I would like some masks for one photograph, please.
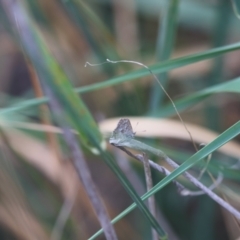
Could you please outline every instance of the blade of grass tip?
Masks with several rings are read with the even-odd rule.
[[[23,110],[44,104],[48,102],[48,98],[46,97],[42,97],[40,98],[36,98],[22,101],[19,103],[8,106],[10,107],[2,108],[0,110],[0,116],[2,113],[2,115],[14,112],[22,111]]]
[[[184,66],[193,63],[200,61],[219,56],[222,54],[240,49],[240,43],[237,43],[221,47],[207,51],[202,53],[191,55],[187,57],[174,59],[175,60],[170,60],[162,63],[158,63],[153,65],[149,67],[155,74],[170,70]],[[125,82],[126,81],[134,80],[140,77],[146,76],[150,74],[147,70],[142,69],[140,70],[135,70],[130,73],[124,74],[118,77],[113,78],[100,83],[91,84],[83,87],[75,88],[75,93],[85,93],[98,90]],[[11,107],[0,110],[0,114],[6,114],[15,111],[19,111],[42,104],[47,102],[49,100],[46,98],[41,98],[37,99],[33,99],[27,100],[16,105]],[[155,112],[151,115],[155,115]],[[160,116],[158,112],[157,115]]]
[[[176,30],[177,26],[177,20],[178,12],[179,0],[170,0],[166,2],[166,7],[162,9],[160,18],[159,19],[159,25],[157,41],[157,46],[156,50],[157,60],[162,61],[168,60],[171,56],[172,51],[175,43]],[[150,103],[149,107],[151,112],[157,109],[161,105],[164,95],[160,88],[158,87],[156,82],[153,82],[150,97]],[[160,80],[164,88],[166,88],[168,78],[168,74],[169,73],[165,72],[157,76]]]
[[[64,116],[70,127],[77,130],[79,134],[79,141],[96,153],[101,153],[105,161],[119,179],[129,194],[137,204],[139,208],[152,226],[158,233],[162,239],[166,239],[167,237],[165,233],[156,220],[151,214],[122,172],[109,155],[104,151],[104,147],[102,145],[102,136],[91,115],[83,103],[73,91],[72,87],[64,73],[55,61],[51,56],[37,32],[32,26],[28,20],[27,12],[15,1],[11,1],[1,0],[1,2],[4,6],[9,14],[10,19],[13,25],[15,25],[15,16],[18,16],[18,27],[20,27],[20,31],[21,43],[37,70],[39,75],[45,86],[47,86],[52,92],[63,108],[66,113]]]
[[[237,78],[232,80],[230,80],[224,83],[218,84],[214,86],[204,89],[186,97],[184,97],[174,101],[177,108],[179,112],[181,112],[194,105],[198,103],[202,103],[203,100],[209,97],[214,94],[221,93],[240,93],[240,77]],[[167,104],[167,105],[161,107],[161,109],[155,111],[152,115],[156,117],[168,117],[174,115],[175,113],[174,109],[173,109],[171,104]]]
[[[179,168],[175,170],[152,188],[149,192],[146,193],[141,197],[143,201],[147,199],[151,196],[156,193],[169,183],[176,178],[181,174],[186,171],[202,159],[206,157],[210,154],[229,141],[235,137],[240,134],[240,121],[239,121],[224,132],[220,135],[214,140],[196,153],[183,163]],[[132,204],[126,209],[111,221],[113,224],[119,221],[120,220],[134,209],[135,209],[136,205]],[[102,230],[100,230],[94,234],[89,240],[93,240],[101,234],[102,234]]]
[[[240,121],[239,121],[225,131],[214,140],[196,153],[187,160],[178,168],[156,185],[154,187],[150,192],[146,194],[146,197],[148,197],[153,194],[154,194],[162,188],[171,181],[186,171],[202,159],[206,157],[220,147],[235,137],[240,134]],[[227,209],[239,219],[240,219],[240,214],[238,211],[237,214],[236,214]]]

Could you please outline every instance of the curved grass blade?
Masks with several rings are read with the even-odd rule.
[[[220,147],[235,137],[240,134],[240,121],[236,123],[220,135],[214,140],[199,151],[192,156],[187,160],[177,169],[173,171],[170,175],[165,178],[159,183],[150,191],[146,194],[145,193],[146,198],[147,198],[162,188],[171,181],[190,168],[202,159],[206,157],[210,154],[212,153]]]
[[[212,95],[212,94],[223,93],[231,93],[229,92],[236,93],[240,93],[240,77],[237,78],[214,86],[213,86],[197,92],[193,94],[175,101],[174,102],[179,112],[180,112],[196,104],[201,102]],[[161,117],[165,117],[170,116],[176,114],[171,104],[167,104],[166,106],[161,107],[161,109],[151,114],[153,116]]]
[[[187,160],[179,167],[157,184],[149,191],[142,196],[142,200],[146,200],[148,198],[152,195],[156,193],[173,180],[186,171],[201,160],[202,159],[206,157],[210,154],[212,153],[220,147],[235,137],[240,134],[240,121],[237,122],[237,123],[232,126],[220,135],[214,140],[199,151],[192,156]],[[133,204],[126,209],[116,217],[112,220],[112,224],[117,222],[133,210],[136,206],[137,205]],[[94,234],[89,240],[93,240],[94,239],[102,233],[102,230],[100,230]]]

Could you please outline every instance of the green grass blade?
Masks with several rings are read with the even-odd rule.
[[[156,52],[157,56],[157,60],[162,61],[168,60],[171,56],[172,50],[174,46],[175,42],[175,36],[177,25],[177,20],[178,12],[179,0],[169,0],[166,4],[167,6],[162,10],[161,15],[164,15],[163,16],[160,20],[159,28],[158,32],[157,47]],[[150,97],[150,102],[149,107],[151,112],[155,110],[160,106],[162,101],[165,96],[163,91],[162,90],[159,86],[157,82],[153,82]],[[164,88],[166,88],[167,81],[168,77],[168,75],[165,71],[164,73],[157,75],[160,80]]]
[[[226,93],[230,92],[235,93],[240,93],[240,77],[224,83],[218,84],[217,85],[200,91],[188,96],[175,101],[174,101],[177,108],[179,112],[183,111],[192,106],[203,101],[205,99],[213,94],[220,93]],[[168,105],[164,106],[160,109],[151,115],[160,117],[166,116],[164,117],[169,116],[176,114],[175,110],[174,109],[171,104],[166,104]]]
[[[113,160],[111,156],[107,153],[106,152],[102,152],[102,156],[103,156],[105,161],[108,165],[113,171],[117,176],[122,183],[128,183],[123,185],[129,194],[133,199],[140,210],[145,216],[151,225],[158,233],[160,237],[160,239],[165,240],[163,239],[168,239],[166,234],[165,232],[152,215],[141,199],[138,195],[133,188],[130,183],[122,172],[117,165]],[[118,171],[115,170],[119,169]]]
[[[165,72],[184,66],[201,61],[216,57],[228,52],[233,51],[240,49],[240,43],[237,43],[229,45],[213,49],[203,52],[184,57],[178,58],[171,60],[159,63],[152,65],[149,67],[155,75],[156,74],[157,74]],[[126,74],[121,75],[117,77],[112,78],[103,82],[92,84],[84,87],[76,88],[77,93],[82,93],[86,92],[93,91],[108,87],[122,83],[128,81],[135,80],[138,78],[150,75],[149,71],[145,69],[139,69],[141,70],[136,70]]]
[[[230,24],[230,20],[232,15],[230,8],[230,1],[220,0],[216,7],[217,19],[216,17],[215,27],[213,28],[212,43],[212,47],[218,47],[224,45],[227,41],[229,28]],[[215,131],[219,131],[222,124],[221,119],[222,121],[222,113],[221,109],[210,104],[204,109],[206,120],[206,126],[210,129]],[[210,73],[207,77],[209,81],[206,81],[206,87],[212,86],[221,82],[223,82],[224,78],[224,60],[223,55],[214,59],[213,66]],[[216,118],[219,121],[215,121]]]
[[[206,157],[213,152],[226,143],[231,140],[235,137],[240,134],[240,121],[239,121],[224,132],[220,135],[214,140],[184,162],[180,167],[175,170],[152,188],[151,190],[142,196],[142,200],[145,200],[151,196],[156,193],[169,183],[176,178],[181,174],[186,171],[202,159]],[[137,205],[133,204],[130,206],[112,220],[112,224],[117,222],[133,210],[136,206]],[[102,230],[100,230],[92,236],[89,240],[93,240],[94,239],[102,233]]]
[[[143,195],[147,198],[158,191],[171,181],[190,168],[202,159],[206,157],[213,152],[226,143],[231,140],[235,137],[240,134],[240,121],[236,123],[224,132],[221,134],[214,140],[199,151],[192,156],[187,160],[177,169],[173,171],[170,175],[166,177],[159,183],[150,191],[147,194]]]

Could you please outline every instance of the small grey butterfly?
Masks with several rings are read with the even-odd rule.
[[[114,131],[115,135],[117,133],[122,133],[124,135],[129,138],[134,138],[135,134],[135,132],[133,132],[132,126],[129,119],[120,119],[116,128]]]
[[[129,120],[130,119],[120,119],[116,128],[113,132],[112,135],[109,140],[109,143],[116,146],[124,146],[129,140],[134,138],[135,134],[133,131],[131,124]],[[125,140],[127,139],[128,141]]]

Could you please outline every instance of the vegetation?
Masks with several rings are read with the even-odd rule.
[[[240,84],[238,61],[240,45],[238,28],[240,24],[237,1],[218,0],[210,3],[198,0],[124,1],[39,0],[35,1],[0,0],[1,26],[0,32],[1,90],[0,128],[1,132],[0,159],[0,239],[49,239],[53,240],[66,239],[156,239],[156,234],[162,239],[214,240],[237,239],[240,234],[238,223],[240,171],[239,164],[240,148],[239,144],[240,122],[239,102]],[[123,145],[118,144],[118,138],[109,144],[108,140],[121,118],[129,118],[133,128],[124,126],[117,137],[125,138]],[[210,193],[193,196],[200,190],[185,177],[189,173],[209,188]],[[156,161],[150,163],[153,183],[153,189],[146,191],[145,177],[148,158]],[[147,144],[145,149],[129,143],[135,136]],[[211,195],[214,191],[229,207],[222,208]],[[156,211],[143,201],[155,195]],[[164,161],[170,157],[181,167],[170,166]],[[114,218],[113,229],[108,222]],[[102,226],[104,233],[98,231]],[[132,149],[139,150],[137,155]],[[205,146],[200,149],[201,142]]]

